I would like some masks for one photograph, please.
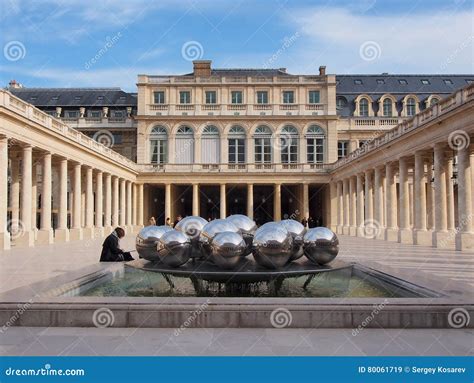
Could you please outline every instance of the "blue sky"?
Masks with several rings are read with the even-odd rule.
[[[111,0],[1,0],[0,5],[0,30],[2,49],[0,72],[2,87],[14,78],[26,86],[63,87],[119,86],[127,90],[135,90],[136,74],[177,74],[191,72],[193,58],[211,59],[214,67],[225,68],[248,67],[286,67],[290,73],[316,73],[320,65],[326,65],[328,73],[473,73],[474,52],[473,1],[466,0],[424,1],[394,1],[372,0],[346,1],[235,0],[229,1]]]

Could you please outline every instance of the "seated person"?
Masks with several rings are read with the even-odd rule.
[[[105,240],[103,244],[100,260],[100,262],[113,262],[130,261],[134,259],[129,252],[124,252],[120,247],[119,240],[125,236],[125,232],[122,228],[117,227]]]

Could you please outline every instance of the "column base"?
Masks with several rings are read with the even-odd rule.
[[[456,235],[455,242],[455,249],[458,250],[462,251],[469,250],[473,250],[474,248],[474,233],[465,233],[461,232]]]
[[[22,233],[20,237],[14,239],[13,244],[14,242],[15,247],[34,247],[35,241],[35,235],[34,231],[26,231]]]
[[[10,250],[11,248],[10,237],[10,233],[8,232],[3,232],[5,233],[0,233],[0,250]]]
[[[339,234],[343,234],[343,227],[341,226],[336,226],[336,233]]]
[[[403,244],[412,244],[414,243],[413,232],[411,229],[399,229],[399,242]]]
[[[94,231],[94,237],[97,238],[102,238],[104,236],[105,230],[104,232],[104,227],[96,227]]]
[[[356,236],[357,232],[357,227],[355,226],[350,226],[349,229],[349,235],[352,236]]]
[[[395,228],[389,228],[385,229],[385,235],[384,239],[387,241],[394,242],[398,242],[399,236],[399,230]]]
[[[414,244],[419,245],[428,246],[432,246],[433,244],[433,235],[431,231],[427,230],[415,230],[414,233]]]
[[[365,228],[364,226],[358,226],[356,231],[357,237],[366,237],[366,233]]]
[[[54,242],[53,230],[51,229],[46,229],[44,230],[39,230],[37,234],[37,239],[36,237],[37,244],[44,245],[53,244]]]
[[[92,227],[86,227],[84,228],[83,229],[83,239],[93,239],[94,237],[94,228]]]
[[[71,241],[78,240],[82,240],[83,238],[83,229],[81,228],[74,228],[70,230],[70,239]]]
[[[54,239],[55,243],[62,242],[68,242],[70,238],[70,234],[69,229],[56,229],[54,233]]]
[[[439,248],[450,249],[454,249],[455,247],[455,239],[456,235],[454,231],[450,232],[451,231],[437,231],[433,232],[433,246]]]
[[[348,227],[350,226],[343,226],[342,229],[342,234],[345,235],[349,235],[350,228]]]

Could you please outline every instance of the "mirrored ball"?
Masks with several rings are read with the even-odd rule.
[[[190,257],[191,245],[190,239],[183,233],[173,229],[173,230],[164,233],[158,241],[157,247],[157,251],[160,261],[168,266],[175,267],[179,267],[188,261]]]
[[[257,230],[254,237],[253,246],[253,254],[256,261],[261,266],[272,269],[277,269],[282,267],[287,264],[290,258],[293,245],[292,235],[282,226],[278,224],[274,225],[270,225],[266,224],[267,226],[264,225]]]
[[[339,242],[336,234],[329,229],[324,227],[317,227],[308,230],[304,236],[303,243],[304,253],[309,260],[315,263],[323,265],[328,263],[335,259],[339,251]]]
[[[210,250],[211,260],[219,267],[223,269],[233,269],[238,264],[247,248],[247,246],[244,240],[240,234],[233,232],[222,232],[215,235],[210,244]]]
[[[138,253],[140,258],[146,259],[150,261],[159,261],[158,255],[156,250],[158,241],[166,232],[173,230],[170,226],[162,225],[164,226],[155,226],[147,226],[141,229],[136,238],[136,249]]]
[[[306,229],[304,225],[297,221],[292,219],[288,219],[278,222],[286,228],[293,238],[293,247],[291,256],[290,261],[296,260],[303,256],[304,253],[303,248],[303,239]]]

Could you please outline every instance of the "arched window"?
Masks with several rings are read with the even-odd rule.
[[[436,97],[432,97],[430,101],[430,105],[429,105],[430,107],[438,103],[439,101],[440,100]]]
[[[406,112],[407,116],[414,116],[416,113],[416,101],[413,97],[409,97],[407,100],[406,105]]]
[[[383,101],[383,116],[386,117],[392,117],[393,110],[392,101],[390,98],[385,98]]]
[[[296,128],[290,125],[286,125],[281,131],[280,138],[281,158],[281,162],[286,164],[291,163],[298,163],[298,132]]]
[[[175,155],[176,163],[181,164],[190,164],[194,162],[194,136],[193,129],[187,126],[181,126],[177,131],[176,135],[175,144]]]
[[[271,140],[272,133],[269,127],[263,125],[256,128],[254,137],[255,153],[255,163],[271,163],[272,159]]]
[[[306,136],[307,144],[307,163],[324,163],[325,143],[325,132],[320,126],[316,125],[311,125],[308,129]]]
[[[244,129],[240,126],[232,126],[229,132],[228,139],[228,162],[232,164],[240,164],[245,163],[245,144],[246,134]]]
[[[359,116],[365,117],[369,116],[369,100],[366,98],[362,98],[359,102]]]
[[[220,144],[219,131],[217,127],[212,125],[207,125],[203,130],[201,141],[201,160],[203,164],[215,164],[220,163]]]
[[[154,164],[162,164],[167,163],[168,143],[168,136],[166,128],[162,126],[157,126],[152,129],[150,136],[150,162]]]

